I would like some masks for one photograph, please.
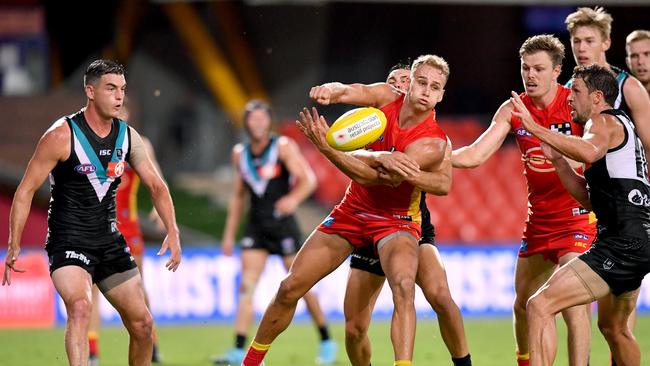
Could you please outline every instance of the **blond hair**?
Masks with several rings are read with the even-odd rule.
[[[586,7],[580,7],[575,12],[568,15],[565,21],[567,28],[572,37],[575,29],[581,26],[591,26],[597,28],[601,34],[603,41],[610,39],[611,29],[611,24],[613,20],[612,16],[608,13],[607,13],[603,7],[595,7],[594,9]]]
[[[445,77],[445,80],[448,80],[450,73],[450,69],[448,64],[443,58],[436,55],[432,55],[428,54],[429,55],[422,55],[417,58],[413,63],[411,67],[411,74],[418,67],[425,64],[438,69],[442,72]]]
[[[523,43],[519,51],[519,56],[522,57],[526,54],[531,54],[543,51],[547,53],[551,59],[554,66],[561,65],[565,56],[565,47],[559,39],[552,35],[547,34],[543,34],[530,37]]]
[[[629,45],[634,42],[644,40],[650,40],[650,31],[646,30],[636,30],[632,32],[626,37],[626,45]]]

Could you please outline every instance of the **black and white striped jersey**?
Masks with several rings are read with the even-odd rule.
[[[631,120],[623,111],[616,109],[601,112],[614,116],[623,125],[625,134],[624,141],[618,146],[607,151],[605,156],[591,165],[585,172],[591,203],[598,220],[598,228],[599,236],[604,237],[612,236],[632,238],[650,242],[650,185],[648,178],[647,162],[644,149]]]

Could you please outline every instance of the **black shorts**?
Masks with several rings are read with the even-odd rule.
[[[135,260],[128,250],[125,242],[119,242],[109,246],[89,248],[66,246],[55,247],[47,250],[49,259],[49,269],[51,274],[57,269],[66,266],[73,265],[81,267],[91,275],[93,283],[98,284],[109,277],[119,273],[126,272],[137,268]]]
[[[253,249],[261,249],[265,250],[271,254],[286,256],[293,255],[297,253],[302,245],[301,234],[297,223],[293,217],[288,217],[279,221],[262,223],[249,222],[245,231],[245,235],[240,242],[242,250]]]
[[[639,288],[645,275],[650,272],[650,242],[630,238],[614,237],[609,237],[605,238],[596,238],[590,249],[579,257],[607,283],[611,289],[612,293],[616,296]]]
[[[351,255],[350,268],[354,268],[360,270],[375,274],[379,276],[386,276],[381,266],[378,254],[374,245],[369,245],[358,249],[355,249]],[[435,245],[435,234],[432,236],[421,237],[418,244],[421,245],[426,244]]]

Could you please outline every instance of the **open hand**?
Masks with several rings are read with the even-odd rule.
[[[420,172],[420,168],[418,164],[410,157],[402,152],[394,151],[389,154],[384,154],[380,155],[378,159],[382,166],[387,172],[391,173],[395,173],[405,178],[411,177]]]
[[[510,100],[514,107],[512,115],[521,119],[524,128],[529,132],[535,135],[535,130],[540,127],[533,119],[530,113],[518,94],[512,91]]]
[[[296,124],[303,133],[315,146],[321,150],[325,149],[329,147],[326,138],[327,131],[329,127],[324,117],[319,115],[317,109],[312,107],[312,113],[306,108],[304,108],[299,114],[299,120],[296,120]]]
[[[11,285],[11,272],[13,271],[19,273],[25,272],[26,271],[15,266],[16,261],[20,252],[20,248],[13,248],[10,246],[8,250],[5,262],[4,272],[3,276],[2,285]]]
[[[172,235],[170,237],[169,233],[165,238],[161,247],[161,248],[157,254],[159,256],[163,255],[169,248],[171,252],[170,258],[164,266],[169,270],[175,272],[179,266],[181,261],[181,249],[178,234]]]

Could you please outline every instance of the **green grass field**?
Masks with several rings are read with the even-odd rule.
[[[189,366],[210,365],[209,356],[220,352],[231,346],[233,340],[232,327],[228,325],[162,327],[158,330],[160,347],[165,366]],[[49,330],[0,330],[0,364],[15,366],[67,365],[63,344],[63,329],[58,328]],[[480,366],[503,366],[514,365],[513,357],[514,351],[510,320],[506,318],[494,319],[466,319],[466,329],[474,364]],[[310,323],[302,322],[293,325],[276,340],[266,360],[268,366],[299,366],[314,365],[317,337],[316,331]],[[432,319],[419,319],[415,350],[414,365],[450,365],[451,361],[438,332],[437,325]],[[105,327],[100,334],[102,358],[100,366],[111,366],[126,365],[127,335],[124,329],[116,327]],[[377,322],[371,325],[371,338],[373,346],[373,366],[392,366],[392,351],[389,339],[389,323]],[[642,352],[646,358],[641,365],[650,365],[650,316],[639,317],[636,333]],[[591,366],[607,366],[609,352],[595,325],[594,320]],[[342,323],[335,323],[332,327],[333,336],[340,342],[338,365],[349,365],[342,343],[344,332]],[[566,365],[566,347],[563,340],[560,345],[556,365]],[[561,337],[565,337],[563,322],[558,321]]]

